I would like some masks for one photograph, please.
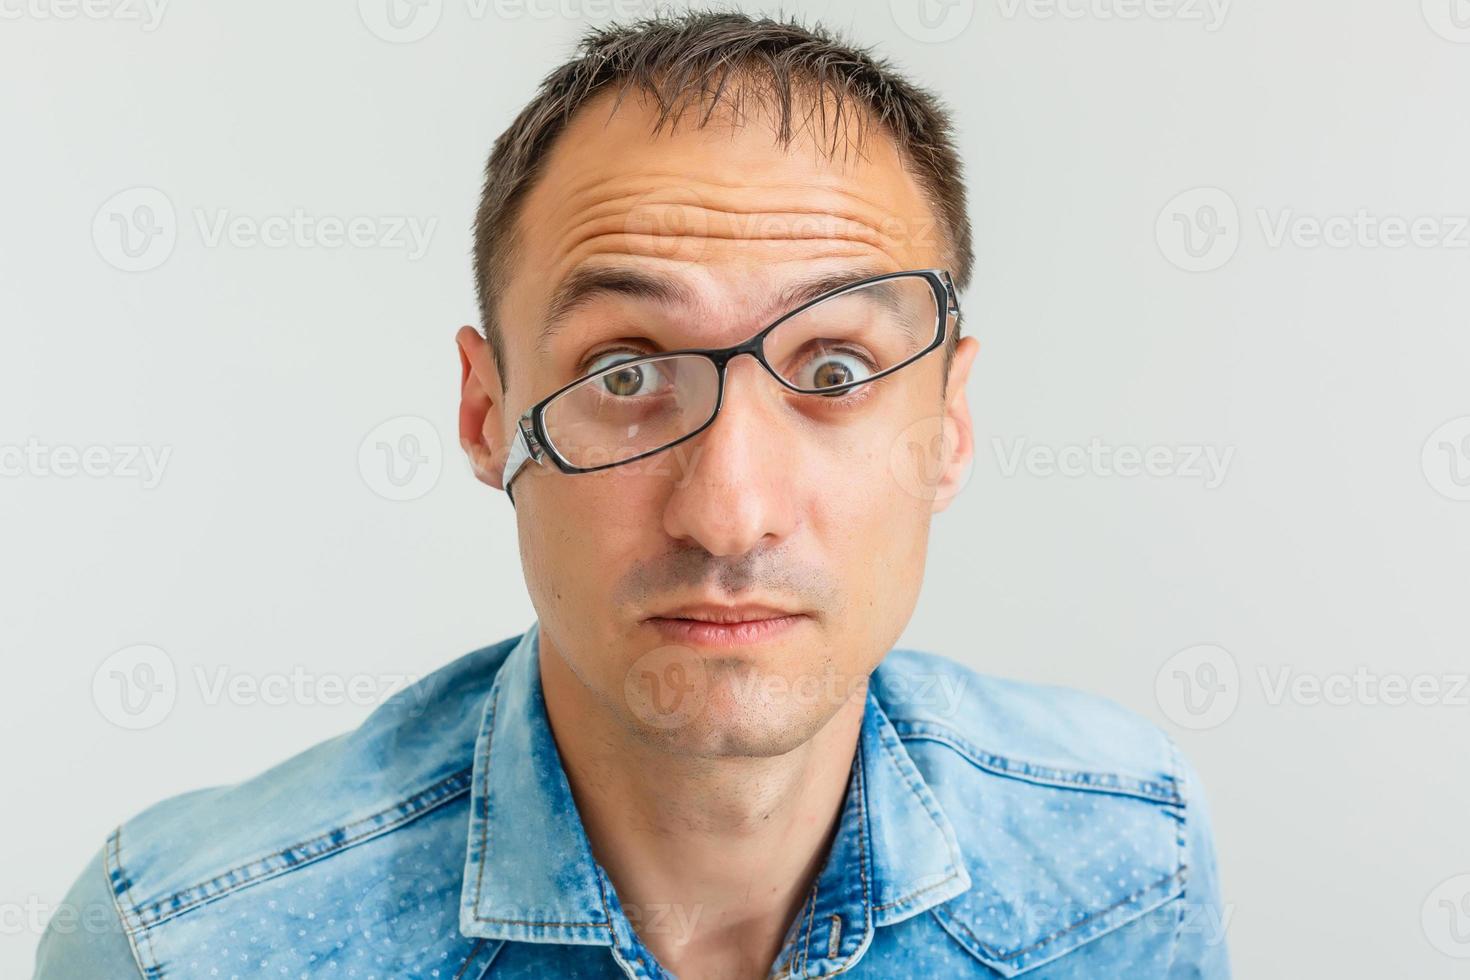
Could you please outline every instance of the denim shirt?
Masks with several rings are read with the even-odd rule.
[[[418,978],[669,977],[633,929],[686,928],[698,909],[626,909],[590,849],[550,730],[537,669],[539,622],[524,633],[469,654],[395,695],[355,730],[323,742],[245,782],[186,793],[158,803],[114,830],[67,896],[68,917],[54,916],[40,944],[36,976],[44,978]],[[1224,978],[1229,970],[1209,818],[1195,772],[1158,728],[1109,701],[1070,690],[990,678],[932,654],[895,648],[873,674],[849,782],[829,853],[788,931],[771,976],[1082,978],[1131,977]]]

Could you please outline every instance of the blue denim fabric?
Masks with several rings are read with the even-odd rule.
[[[417,978],[668,977],[638,937],[610,881],[592,855],[549,728],[536,665],[539,623],[524,633],[467,655],[397,695],[353,732],[330,739],[243,783],[192,792],[160,802],[115,830],[66,898],[78,915],[63,929],[54,918],[41,943],[36,976],[43,978]],[[1082,693],[986,677],[933,654],[894,649],[873,676],[850,783],[831,851],[788,935],[772,976],[1112,978],[1117,977],[1225,978],[1229,970],[1209,818],[1196,774],[1159,729],[1108,701]],[[678,909],[641,912],[648,929],[664,914],[677,921]]]

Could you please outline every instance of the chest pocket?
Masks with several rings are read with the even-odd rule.
[[[1166,950],[1172,942],[1179,909],[1169,904],[1184,892],[1189,870],[1184,866],[1183,807],[1169,784],[1140,782],[1110,775],[1046,770],[1003,759],[980,758],[986,776],[978,780],[931,779],[931,785],[954,826],[973,885],[969,891],[932,910],[940,925],[973,956],[1004,977],[1021,975],[1135,921],[1148,917],[1133,934],[1151,949]]]

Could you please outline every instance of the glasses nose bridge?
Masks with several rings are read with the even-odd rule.
[[[718,351],[708,352],[706,356],[713,360],[717,368],[720,382],[720,401],[723,402],[723,393],[728,380],[727,375],[728,365],[743,354],[750,354],[764,371],[784,387],[783,380],[772,366],[767,361],[763,346],[768,329],[761,332],[741,343]]]
[[[766,375],[770,376],[781,389],[786,387],[784,381],[766,359],[763,344],[770,330],[766,329],[738,344],[718,351],[706,352],[706,356],[713,360],[717,367],[718,380],[716,404],[713,415],[708,424],[713,425],[716,419],[723,414],[726,404],[726,397],[729,380],[727,372],[729,365],[742,354],[749,354]]]

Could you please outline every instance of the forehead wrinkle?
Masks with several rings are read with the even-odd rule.
[[[639,167],[637,169],[603,172],[588,168],[563,175],[548,173],[543,188],[557,182],[555,198],[563,204],[577,206],[576,202],[582,195],[607,190],[621,191],[622,185],[632,185],[628,195],[650,195],[665,189],[683,191],[699,197],[716,197],[756,192],[765,195],[783,193],[793,200],[806,201],[815,192],[825,192],[837,196],[851,198],[871,208],[886,210],[877,198],[868,198],[862,192],[868,184],[856,174],[845,175],[819,171],[800,173],[800,180],[782,180],[779,174],[763,173],[759,184],[735,172],[729,179],[722,179],[705,171],[695,175],[685,171],[671,171]]]
[[[887,230],[859,217],[833,213],[832,209],[805,207],[784,213],[761,209],[726,210],[673,203],[669,208],[680,208],[685,218],[676,222],[671,215],[666,223],[678,226],[679,234],[661,234],[630,226],[629,211],[616,203],[620,198],[608,201],[606,207],[588,206],[570,209],[577,219],[564,229],[547,228],[556,237],[545,246],[550,250],[545,267],[571,268],[589,256],[606,251],[661,257],[667,255],[669,242],[736,244],[743,242],[769,250],[783,242],[826,242],[838,247],[833,254],[852,255],[874,250],[894,260],[901,246]],[[808,230],[798,226],[811,216],[827,219],[826,226]],[[751,229],[767,234],[748,234]],[[712,220],[696,221],[699,215]]]
[[[576,236],[568,252],[593,236],[581,231],[585,226],[609,224],[625,233],[630,219],[642,207],[655,208],[683,216],[679,227],[707,232],[699,235],[684,233],[662,237],[767,240],[822,238],[863,240],[875,245],[888,238],[884,226],[896,220],[904,221],[903,215],[842,187],[780,187],[781,195],[772,194],[773,186],[722,185],[707,181],[695,185],[677,174],[638,175],[615,181],[588,179],[582,187],[573,186],[557,196],[548,225],[567,224],[561,237]],[[832,234],[792,234],[784,229],[813,217],[828,219],[834,227]],[[650,178],[668,178],[669,183],[647,190],[617,186]],[[759,190],[759,198],[747,203],[738,199],[740,191]],[[823,199],[814,202],[814,193]]]
[[[688,213],[676,221],[670,217],[666,223],[678,225],[678,233],[661,233],[630,226],[627,217],[612,213],[587,215],[561,233],[551,247],[554,258],[550,264],[568,268],[595,254],[611,252],[658,258],[667,257],[671,243],[684,243],[697,247],[702,243],[739,249],[742,244],[754,251],[755,258],[779,248],[784,243],[827,243],[834,247],[832,254],[847,256],[876,252],[895,260],[903,248],[886,229],[821,210],[776,213],[767,211],[725,212],[699,208],[699,214],[707,221]],[[814,216],[822,220],[815,225],[806,219]],[[717,264],[712,257],[707,264]]]

